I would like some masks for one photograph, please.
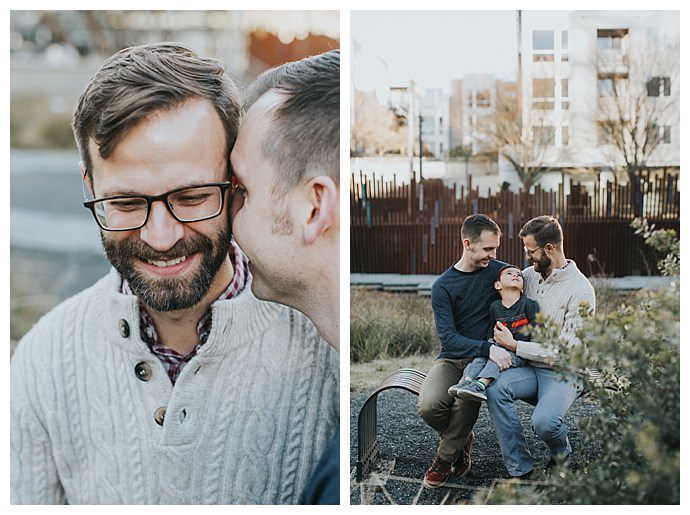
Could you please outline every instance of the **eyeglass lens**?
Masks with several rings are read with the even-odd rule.
[[[174,217],[181,222],[191,222],[208,218],[218,215],[222,207],[222,189],[217,186],[203,186],[189,188],[172,193],[167,198],[167,204]],[[133,196],[99,201],[93,205],[99,222],[104,229],[134,229],[143,226],[147,219],[149,206],[146,198]]]

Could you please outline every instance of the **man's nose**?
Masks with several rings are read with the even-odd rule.
[[[150,209],[149,217],[146,224],[140,230],[140,239],[156,250],[161,251],[167,250],[174,246],[184,235],[184,229],[183,224],[174,218],[163,201],[156,201],[151,204]]]

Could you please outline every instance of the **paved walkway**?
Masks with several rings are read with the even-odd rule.
[[[430,295],[432,284],[438,275],[372,274],[350,273],[350,285],[353,287],[388,291],[411,292],[416,292],[420,295]],[[596,287],[606,286],[615,290],[630,291],[642,289],[656,289],[669,286],[671,282],[677,278],[658,276],[628,276],[617,278],[590,278],[590,282]]]

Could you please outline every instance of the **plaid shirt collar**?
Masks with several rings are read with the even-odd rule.
[[[191,352],[183,356],[161,342],[152,319],[141,302],[140,305],[140,331],[142,340],[146,342],[153,354],[157,356],[164,366],[173,384],[176,380],[185,364],[195,356],[201,346],[207,342],[212,326],[212,312],[210,306],[198,323],[197,330],[199,341]],[[234,270],[233,277],[228,286],[216,301],[232,299],[241,293],[246,286],[248,271],[247,258],[235,242],[231,240],[229,255],[233,264]],[[127,281],[123,278],[120,292],[127,295],[134,295]]]

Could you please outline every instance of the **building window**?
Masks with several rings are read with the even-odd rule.
[[[664,144],[670,144],[671,142],[671,126],[663,126],[662,131],[663,129],[662,136],[662,140]]]
[[[568,146],[569,144],[569,127],[566,126],[561,128],[561,142],[562,146]]]
[[[598,97],[609,97],[614,95],[614,86],[612,78],[599,78],[597,85]]]
[[[487,108],[491,106],[490,97],[490,93],[486,89],[481,91],[477,91],[477,108]]]
[[[597,84],[598,97],[605,97],[620,96],[624,95],[627,87],[627,78],[623,77],[607,76],[599,76]]]
[[[555,79],[533,79],[533,92],[532,96],[535,98],[551,98],[555,97]]]
[[[613,121],[600,121],[597,125],[598,145],[609,145],[614,144],[615,136],[621,132],[617,129],[617,123]]]
[[[554,30],[535,30],[532,35],[533,37],[533,45],[532,46],[533,50],[554,50]]]
[[[555,145],[555,127],[543,126],[545,127],[532,127],[532,133],[533,141],[539,145]]]
[[[650,124],[647,129],[649,135],[649,139],[659,143],[666,144],[671,144],[671,126],[659,126],[655,124]]]
[[[561,82],[561,96],[566,98],[569,97],[568,84],[568,79],[562,79]]]
[[[532,36],[533,62],[553,62],[554,60],[555,43],[553,30],[534,30]]]
[[[533,99],[532,104],[533,109],[546,110],[553,110],[555,105],[555,79],[533,79],[533,84],[532,95]]]
[[[667,96],[671,96],[671,84],[670,77],[653,77],[648,80],[646,85],[647,89],[647,96],[652,97]]]
[[[621,50],[623,46],[622,42],[624,37],[628,34],[628,29],[599,29],[597,32],[597,47],[601,50]]]
[[[569,31],[565,30],[561,32],[561,50],[568,50],[568,32]]]

